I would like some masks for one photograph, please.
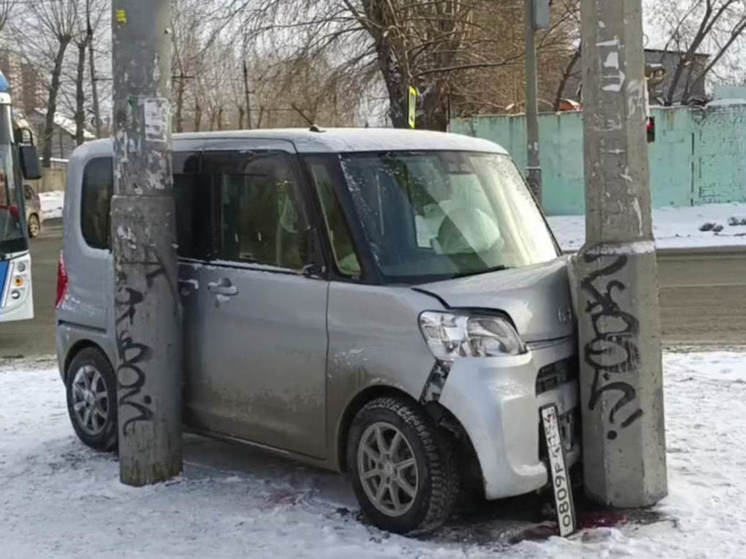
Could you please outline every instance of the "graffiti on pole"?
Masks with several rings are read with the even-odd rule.
[[[614,440],[618,434],[616,426],[627,427],[642,416],[643,412],[637,404],[637,394],[634,386],[625,380],[625,375],[639,373],[640,353],[634,339],[639,333],[639,322],[637,318],[620,307],[618,296],[627,286],[614,276],[627,265],[628,257],[624,254],[583,254],[586,263],[591,263],[603,258],[610,258],[610,263],[589,274],[581,280],[581,288],[588,296],[586,312],[589,316],[594,336],[583,348],[583,357],[586,363],[595,370],[588,404],[589,410],[594,410],[605,394],[614,400],[607,417],[609,427],[606,438]],[[625,417],[618,423],[618,416],[623,410]]]
[[[125,285],[127,276],[125,269],[134,266],[145,268],[146,287],[150,288],[157,277],[166,273],[163,263],[154,247],[138,245],[131,236],[125,235],[120,239],[121,247],[121,257],[117,267],[117,294],[115,298],[116,318],[116,339],[118,359],[117,374],[119,389],[119,406],[131,408],[134,414],[123,422],[122,433],[126,437],[135,423],[151,420],[153,416],[151,396],[142,393],[147,377],[142,367],[152,356],[152,348],[147,344],[134,339],[131,329],[139,308],[145,301],[146,293]]]

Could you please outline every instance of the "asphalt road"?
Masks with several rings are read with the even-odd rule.
[[[667,344],[702,345],[746,345],[746,247],[738,248],[722,248],[669,250],[658,253],[662,330],[663,342]],[[62,225],[58,223],[46,223],[42,235],[31,242],[35,308],[35,320],[0,324],[0,359],[49,355],[55,353],[54,330],[54,302],[56,290],[56,265],[62,242]]]
[[[746,246],[702,249],[671,249],[658,253],[662,335],[663,341],[670,344],[725,345],[746,345]]]

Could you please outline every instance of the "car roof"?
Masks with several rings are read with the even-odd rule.
[[[468,151],[507,154],[506,150],[496,143],[486,140],[458,134],[421,130],[382,128],[346,128],[312,129],[290,128],[288,129],[269,129],[179,133],[173,135],[173,141],[226,140],[236,140],[247,139],[284,141],[292,143],[299,153],[335,153],[354,152],[446,150],[451,151]],[[88,142],[84,145],[96,144],[92,148],[99,153],[111,145],[111,139]]]

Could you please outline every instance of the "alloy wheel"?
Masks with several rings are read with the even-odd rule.
[[[371,503],[382,513],[394,517],[404,515],[414,504],[419,486],[417,462],[412,448],[403,433],[393,425],[385,422],[376,422],[367,427],[360,438],[357,455],[358,473],[362,487]]]
[[[103,377],[97,369],[91,365],[85,365],[77,370],[72,385],[72,407],[79,426],[89,435],[98,435],[106,425],[110,404],[106,385]]]

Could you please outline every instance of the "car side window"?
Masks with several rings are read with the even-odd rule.
[[[213,257],[215,241],[212,225],[215,205],[208,178],[202,173],[200,152],[173,152],[172,161],[178,247],[178,255],[181,257],[207,260]]]
[[[90,247],[101,249],[110,249],[110,204],[113,188],[113,159],[109,157],[98,157],[90,160],[86,165],[83,176],[81,212],[81,227],[83,238]]]
[[[292,156],[284,152],[274,151],[224,151],[203,153],[203,173],[210,181],[213,193],[218,197],[217,218],[217,248],[216,259],[261,264],[296,270],[300,270],[305,263],[303,258],[301,213],[297,198],[298,181]]]
[[[359,278],[361,273],[360,263],[357,257],[348,226],[343,214],[341,206],[334,191],[333,171],[330,167],[332,163],[327,157],[307,156],[305,160],[311,175],[319,200],[328,236],[337,268],[341,274],[355,278]]]

